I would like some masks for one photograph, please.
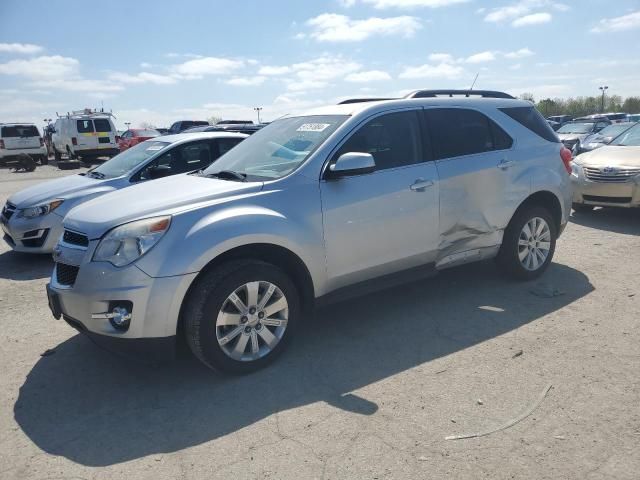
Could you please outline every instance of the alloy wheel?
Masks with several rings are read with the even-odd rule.
[[[518,245],[518,255],[521,263],[526,270],[535,271],[544,265],[549,255],[551,247],[551,232],[548,224],[543,218],[535,217],[529,220],[524,226],[519,236]]]

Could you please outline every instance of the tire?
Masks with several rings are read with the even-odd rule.
[[[587,205],[583,204],[573,203],[572,208],[575,212],[580,213],[585,213],[593,211],[595,207],[592,205]]]
[[[48,163],[48,156],[46,155],[44,155],[40,157],[40,164],[43,165],[47,165]]]
[[[300,296],[290,277],[279,268],[271,264],[255,260],[231,261],[205,273],[192,288],[185,301],[183,312],[184,329],[187,343],[196,357],[207,366],[217,371],[235,374],[246,374],[264,367],[276,359],[284,350],[290,342],[301,314]],[[249,307],[247,284],[260,285],[254,294],[259,309],[251,314],[238,308],[230,299],[231,294],[237,293],[243,307]],[[257,317],[262,311],[259,304],[264,297],[267,287],[275,287],[264,308],[267,317]],[[269,313],[269,307],[280,308],[275,304],[282,305],[283,296],[287,307]],[[280,322],[280,326],[262,324],[263,321]],[[224,319],[220,325],[221,318],[230,318],[229,323]],[[266,340],[275,343],[270,347]],[[243,358],[232,358],[233,354]]]
[[[548,267],[552,260],[555,250],[557,235],[557,228],[552,215],[546,208],[538,206],[531,206],[520,209],[514,216],[504,232],[503,241],[496,260],[500,268],[511,277],[518,280],[531,280],[540,276]],[[542,220],[545,225],[540,236],[535,235],[533,240],[527,240],[526,226],[531,226],[531,222],[536,221],[535,225],[541,224],[534,219]],[[540,256],[546,253],[543,262]],[[529,242],[521,245],[521,240]],[[524,254],[524,259],[520,259]],[[537,243],[536,240],[542,240]]]
[[[80,166],[79,162],[72,160],[62,161],[57,162],[57,165],[60,170],[70,170],[79,168]]]
[[[69,160],[75,160],[77,157],[74,153],[73,154],[71,150],[67,145],[66,151],[67,149],[67,155]]]
[[[61,153],[56,150],[54,146],[54,158],[56,162],[62,161],[61,160]]]

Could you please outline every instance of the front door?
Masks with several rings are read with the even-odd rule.
[[[339,155],[349,152],[372,153],[376,164],[375,172],[320,181],[328,278],[330,290],[401,270],[434,262],[438,238],[438,181],[435,165],[430,159],[430,150],[423,143],[419,111],[405,110],[374,117],[353,132],[332,158],[333,163]]]

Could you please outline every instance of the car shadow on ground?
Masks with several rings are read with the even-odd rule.
[[[594,210],[586,212],[577,212],[573,211],[571,217],[571,222],[587,227],[623,234],[640,236],[640,209],[636,208],[631,209],[621,208],[598,208]]]
[[[54,265],[52,258],[50,254],[31,254],[12,251],[11,250],[0,254],[0,278],[19,281],[24,281],[45,278],[50,276]]]
[[[512,283],[498,275],[492,263],[488,262],[444,272],[437,278],[410,284],[323,308],[315,320],[302,326],[290,350],[267,369],[242,377],[218,376],[190,358],[160,367],[150,367],[128,361],[99,350],[84,337],[77,335],[56,347],[56,354],[41,358],[28,375],[14,406],[15,419],[25,434],[43,451],[89,466],[111,465],[155,454],[174,452],[236,432],[275,413],[321,401],[361,415],[371,415],[377,411],[378,405],[350,392],[444,356],[449,355],[523,326],[565,306],[590,293],[594,289],[585,274],[566,266],[553,264],[540,282]],[[541,284],[563,290],[560,296],[539,297],[530,292]]]

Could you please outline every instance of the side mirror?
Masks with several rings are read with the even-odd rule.
[[[376,166],[375,161],[372,155],[368,153],[354,152],[348,152],[343,154],[337,159],[335,163],[330,166],[328,172],[328,178],[336,178],[353,175],[369,173],[374,171]]]
[[[150,168],[149,173],[149,178],[153,180],[153,179],[157,179],[165,177],[171,175],[171,168],[167,165],[161,165]]]

